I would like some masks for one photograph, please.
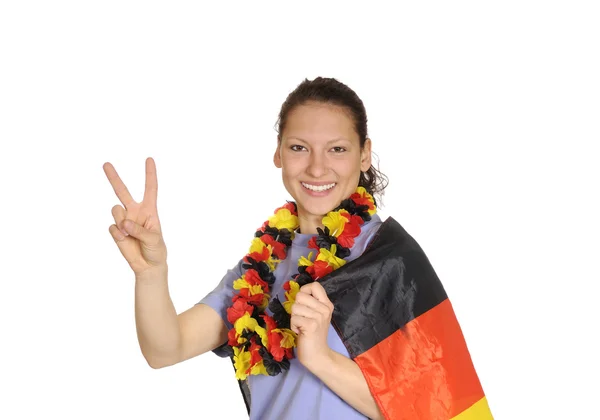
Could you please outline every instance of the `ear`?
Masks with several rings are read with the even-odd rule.
[[[281,149],[281,143],[282,142],[278,141],[276,150],[274,154],[273,161],[276,167],[280,169],[282,168],[281,161],[281,155],[280,157]]]
[[[366,172],[371,166],[371,139],[367,138],[361,151],[361,172]]]

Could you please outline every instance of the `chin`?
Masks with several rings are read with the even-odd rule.
[[[305,212],[308,214],[320,216],[324,216],[331,211],[341,204],[342,198],[324,197],[320,198],[310,197],[303,197],[303,199],[296,201],[303,210]]]

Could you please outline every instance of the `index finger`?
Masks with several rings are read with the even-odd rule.
[[[155,206],[157,201],[157,194],[158,184],[157,179],[156,166],[153,158],[146,158],[146,172],[145,189],[143,199],[143,201],[150,204]]]
[[[331,303],[329,299],[325,290],[321,284],[316,281],[307,284],[301,287],[300,291],[307,293],[313,296],[320,302],[327,304]]]
[[[117,196],[125,208],[135,202],[132,197],[127,188],[119,176],[112,164],[107,161],[103,166],[104,171],[111,185]]]

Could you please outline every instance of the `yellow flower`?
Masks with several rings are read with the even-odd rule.
[[[308,256],[308,257],[301,256],[298,262],[298,265],[301,266],[311,266],[313,265],[312,258],[313,252],[310,252]]]
[[[245,278],[245,273],[242,277],[234,281],[233,286],[234,290],[248,289],[249,293],[253,296],[254,295],[261,294],[265,293],[261,285],[250,285]]]
[[[269,226],[274,227],[278,229],[287,229],[291,231],[295,230],[298,225],[298,220],[297,216],[293,215],[288,209],[284,208],[278,210],[276,214],[272,215],[269,219]]]
[[[281,329],[277,328],[279,329],[274,329],[271,331],[275,332],[279,332],[283,335],[280,345],[283,348],[293,348],[295,345],[295,343],[297,336],[292,330],[285,328]]]
[[[266,347],[268,346],[268,338],[267,331],[263,328],[259,326],[258,326],[256,327],[255,328],[255,332],[260,336],[263,346]]]
[[[268,373],[266,369],[262,360],[261,360],[252,367],[251,372],[252,375],[258,375],[260,374],[268,376]]]
[[[285,309],[288,314],[291,314],[291,308],[295,301],[296,294],[297,294],[300,288],[299,284],[297,282],[293,281],[289,281],[290,290],[285,292],[285,296],[287,300],[283,303],[283,305]]]
[[[255,295],[264,293],[262,286],[258,285],[253,285],[248,287],[250,295],[254,296]]]
[[[244,380],[247,376],[247,372],[250,367],[251,356],[250,353],[238,348],[239,347],[234,347],[234,364],[236,371],[236,379],[240,380]]]
[[[371,201],[374,201],[372,195],[368,193],[364,187],[361,186],[357,188],[356,193],[357,193],[363,197],[367,198]],[[373,215],[376,211],[376,209],[374,205],[373,208],[368,210],[369,215]]]
[[[343,232],[345,224],[347,223],[347,219],[342,215],[340,211],[330,212],[324,217],[322,221],[324,226],[328,228],[331,236],[337,237]]]
[[[331,245],[331,251],[321,247],[319,255],[317,258],[318,261],[325,261],[335,270],[339,268],[344,265],[346,261],[335,256],[336,250],[337,248],[335,244]]]
[[[269,249],[269,253],[271,253],[271,247],[263,242],[260,238],[254,237],[256,238],[253,238],[249,252],[250,253],[256,252],[257,253],[262,254],[264,248],[266,247]]]
[[[358,186],[360,187],[357,187],[356,191],[360,196],[370,198],[372,199],[372,197],[363,186]]]
[[[240,290],[246,288],[250,288],[250,286],[247,282],[245,278],[245,275],[242,276],[242,277],[234,281],[233,286],[234,289],[236,290]]]
[[[245,329],[254,332],[257,327],[260,328],[256,320],[250,316],[250,315],[247,311],[244,315],[235,321],[234,327],[238,335],[241,335]]]
[[[273,258],[268,258],[265,262],[267,263],[271,272],[272,272],[275,270],[276,266],[280,261],[280,260]],[[271,253],[271,249],[269,250]],[[270,246],[268,247],[271,248]]]
[[[263,327],[259,326],[256,319],[252,318],[248,312],[247,312],[235,322],[234,327],[238,336],[241,336],[244,330],[252,332],[256,332],[260,337],[263,344],[266,347],[268,343],[268,338],[267,331]],[[246,339],[240,340],[242,337],[238,337],[238,343],[246,342]]]

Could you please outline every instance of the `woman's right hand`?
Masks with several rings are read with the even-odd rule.
[[[140,203],[134,201],[127,188],[111,163],[107,162],[102,166],[106,175],[122,205],[115,205],[112,209],[112,213],[115,223],[109,227],[109,231],[121,252],[134,272],[137,276],[151,269],[166,267],[167,251],[163,238],[157,210],[157,190],[158,186],[155,162],[151,157],[146,159],[146,174],[145,189],[143,199]]]

